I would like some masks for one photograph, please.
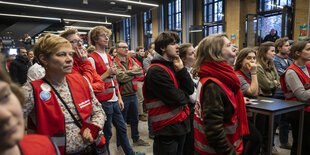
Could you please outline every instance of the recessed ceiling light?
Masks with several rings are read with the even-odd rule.
[[[154,4],[150,3],[141,2],[141,0],[139,0],[139,3],[138,1],[124,0],[115,0],[117,1],[126,3],[130,3],[134,4],[143,5],[156,7],[160,6],[158,4]]]
[[[61,22],[61,18],[46,17],[34,16],[22,15],[12,14],[8,14],[0,13],[0,16],[6,16],[13,17],[26,18],[41,19],[49,20],[53,20]]]
[[[131,15],[118,14],[114,13],[101,12],[95,11],[84,10],[74,9],[58,7],[47,6],[39,5],[28,4],[22,3],[18,3],[10,2],[0,1],[0,4],[5,4],[9,5],[22,6],[29,7],[40,8],[53,10],[68,11],[72,12],[85,13],[99,15],[117,16],[120,17],[131,17]]]
[[[70,19],[64,19],[64,21],[75,22],[88,23],[101,24],[110,25],[113,23],[107,22],[93,21],[82,20]]]

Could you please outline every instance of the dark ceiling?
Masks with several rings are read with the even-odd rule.
[[[0,9],[0,13],[11,14],[34,16],[49,17],[65,19],[72,19],[94,21],[98,21],[105,22],[107,19],[107,22],[114,23],[121,21],[125,17],[120,17],[107,15],[93,14],[77,12],[73,12],[62,10],[53,10],[46,8],[38,8],[22,6],[11,5],[3,4],[1,2],[10,2],[36,5],[57,7],[75,9],[102,12],[119,14],[128,15],[134,15],[140,12],[144,12],[154,7],[153,6],[149,6],[134,4],[123,2],[119,2],[116,0],[0,0]],[[69,25],[91,27],[97,24],[84,23],[72,22],[66,22],[65,25]],[[130,0],[133,1],[139,1],[147,3],[158,4],[162,4],[163,0]],[[20,18],[0,16],[1,21],[14,20],[21,20]],[[83,4],[83,1],[87,1],[89,4]],[[116,4],[111,4],[113,2]]]

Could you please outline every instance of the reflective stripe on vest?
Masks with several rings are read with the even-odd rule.
[[[236,124],[232,126],[228,126],[224,127],[224,133],[227,134],[234,134],[236,132],[238,125],[239,127],[238,120],[234,123]],[[197,121],[192,122],[194,123],[193,126],[194,124],[194,128],[199,129],[197,130],[201,133],[204,133],[203,127],[202,125],[197,123]]]
[[[182,106],[178,107],[175,109],[169,112],[154,116],[149,116],[150,121],[152,122],[156,122],[164,120],[169,119],[179,114],[184,108],[185,107]]]
[[[215,150],[211,147],[207,145],[204,145],[195,139],[195,145],[200,149],[209,153],[216,154]],[[240,144],[241,140],[239,139],[240,140],[235,141],[233,145],[235,147],[236,147]]]

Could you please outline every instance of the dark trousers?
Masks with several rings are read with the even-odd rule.
[[[293,142],[291,153],[291,155],[297,155],[298,136],[299,130],[299,119],[300,121],[299,111],[295,111],[287,114],[287,118],[291,124],[292,128]],[[310,112],[306,112],[305,110],[304,117],[304,122],[302,138],[303,138],[302,143],[302,150],[301,155],[309,155],[310,153]]]
[[[153,149],[153,154],[156,155],[182,155],[184,143],[185,141],[186,135],[183,135],[179,136],[155,136],[154,140]]]
[[[244,136],[243,140],[244,146],[243,155],[259,155],[262,143],[262,136],[261,134],[250,120],[248,118],[248,125],[250,133],[249,135]]]
[[[186,137],[184,145],[183,154],[184,155],[192,155],[195,150],[194,145],[194,130],[193,126],[194,112],[194,105],[189,105],[190,111],[190,116],[189,114],[190,120],[190,125],[191,129],[189,133],[186,134]]]
[[[265,143],[263,143],[262,146],[263,151],[265,151],[267,150],[266,146],[268,141],[268,130],[269,126],[268,122],[269,117],[265,115],[261,114],[257,114],[256,117],[256,122],[255,126],[261,134],[262,136],[263,142],[267,142]],[[278,126],[277,122],[280,122],[280,119],[281,115],[278,115],[274,117],[274,124],[273,135],[272,140],[274,146],[274,138],[276,130],[277,125]]]

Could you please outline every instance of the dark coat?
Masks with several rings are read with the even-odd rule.
[[[185,105],[189,103],[189,97],[194,91],[194,85],[190,76],[185,67],[179,71],[175,71],[174,67],[173,62],[165,60],[160,56],[156,56],[152,61],[152,63],[159,63],[164,65],[171,70],[174,74],[179,84],[179,88],[175,88],[173,80],[170,77],[168,73],[162,68],[158,66],[154,66],[149,69],[147,74],[145,78],[147,82],[145,88],[148,99],[152,99],[159,98],[163,102],[168,105],[181,106]],[[190,124],[189,117],[183,121],[173,124],[166,127],[154,133],[155,135],[170,136],[178,136],[186,134],[190,131]]]
[[[21,85],[22,85],[26,82],[27,78],[27,74],[29,67],[30,69],[31,64],[28,59],[21,56],[17,55],[15,60],[10,64],[9,72],[12,80],[17,83]]]

